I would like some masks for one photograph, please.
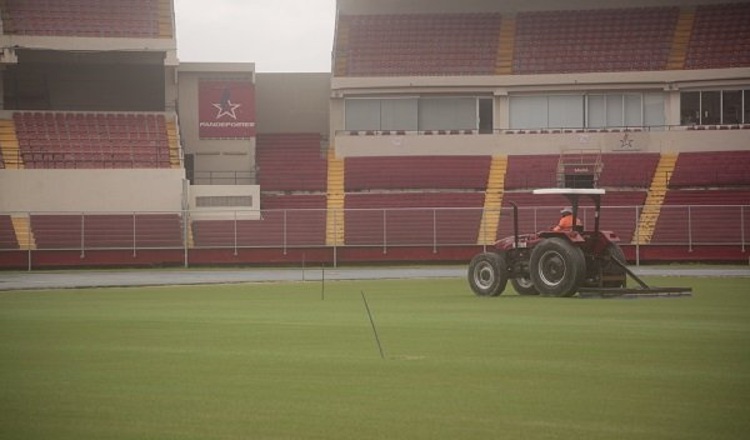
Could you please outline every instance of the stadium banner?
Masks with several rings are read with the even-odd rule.
[[[255,120],[255,90],[253,82],[249,80],[200,80],[198,85],[199,139],[248,139],[254,137],[256,133]]]

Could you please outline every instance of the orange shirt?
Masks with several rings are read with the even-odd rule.
[[[558,225],[553,228],[554,231],[565,231],[572,230],[573,218],[572,214],[569,214],[562,217],[559,222]],[[581,219],[575,219],[578,226],[582,225]]]

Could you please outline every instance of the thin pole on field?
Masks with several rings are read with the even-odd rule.
[[[363,291],[361,291],[361,295],[370,321],[373,332],[379,351],[381,359],[385,359],[384,354],[380,340],[377,331],[376,326],[374,321],[368,304],[365,295]]]
[[[322,264],[321,265],[321,300],[325,300],[325,263],[324,263]]]

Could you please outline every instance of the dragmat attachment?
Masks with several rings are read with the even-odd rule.
[[[692,287],[653,287],[649,286],[623,263],[614,257],[611,261],[619,266],[633,279],[641,286],[638,288],[601,288],[597,287],[585,288],[579,288],[578,293],[581,298],[628,298],[651,297],[671,297],[692,296]]]

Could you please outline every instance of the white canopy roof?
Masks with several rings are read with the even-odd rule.
[[[605,190],[601,188],[545,188],[543,189],[537,189],[533,190],[533,194],[542,195],[546,194],[567,195],[601,195],[605,194]]]

